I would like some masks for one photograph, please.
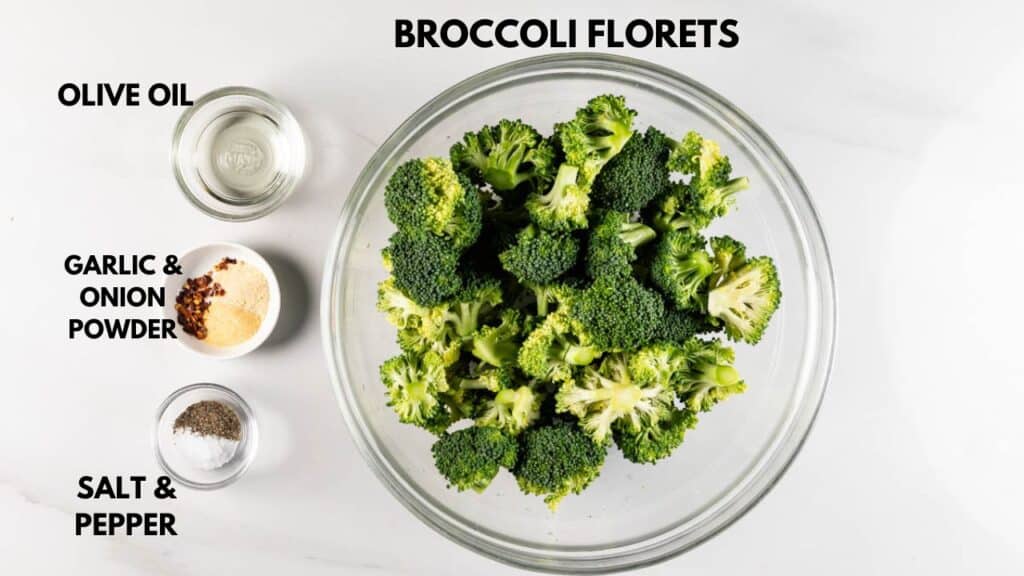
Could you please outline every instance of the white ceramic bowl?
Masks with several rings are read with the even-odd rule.
[[[267,279],[269,292],[269,302],[267,312],[256,334],[247,340],[235,346],[222,348],[213,346],[184,332],[176,323],[177,341],[186,348],[202,355],[220,359],[237,358],[254,350],[266,340],[274,329],[279,316],[281,301],[280,288],[274,271],[264,258],[250,248],[235,243],[219,242],[196,247],[181,255],[178,260],[182,271],[180,275],[167,275],[164,283],[166,294],[164,312],[165,317],[176,321],[175,299],[187,279],[204,275],[225,257],[243,261],[259,269]]]

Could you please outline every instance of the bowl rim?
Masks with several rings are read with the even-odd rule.
[[[385,487],[417,518],[447,538],[482,555],[508,565],[541,572],[608,573],[648,566],[675,557],[709,540],[741,518],[771,491],[795,460],[811,432],[832,375],[837,339],[837,299],[835,275],[828,243],[818,212],[800,176],[775,142],[751,118],[718,93],[683,74],[663,66],[635,58],[595,52],[567,52],[520,59],[486,69],[451,86],[417,109],[388,136],[362,169],[342,207],[338,225],[325,259],[321,290],[321,336],[333,388],[353,441],[365,461]],[[537,549],[476,533],[469,525],[438,510],[404,485],[384,460],[375,454],[361,428],[361,421],[346,394],[350,387],[342,349],[335,358],[333,308],[336,281],[342,277],[343,267],[333,268],[348,251],[352,232],[347,224],[358,211],[369,185],[388,159],[408,138],[409,133],[444,107],[510,75],[549,72],[560,67],[588,68],[598,71],[639,75],[672,85],[722,117],[733,128],[741,128],[755,151],[770,160],[777,172],[787,180],[786,198],[802,202],[800,223],[808,235],[806,250],[820,268],[812,294],[820,298],[818,336],[823,344],[813,365],[811,382],[821,381],[817,397],[801,398],[790,426],[768,457],[780,461],[766,463],[759,472],[767,478],[752,477],[737,494],[724,493],[718,501],[731,499],[716,515],[700,520],[693,530],[697,535],[681,543],[690,533],[684,531],[662,539],[672,528],[639,542],[602,550],[594,557],[570,549],[555,557],[540,558],[533,552]],[[739,501],[743,492],[750,492],[745,501]]]

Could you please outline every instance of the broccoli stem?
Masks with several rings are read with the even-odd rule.
[[[515,342],[509,341],[474,341],[473,352],[476,356],[485,362],[493,366],[499,367],[504,365],[515,358],[518,348]]]
[[[533,292],[535,297],[537,309],[537,315],[541,317],[546,316],[549,311],[550,289],[543,286],[530,286]]]
[[[599,350],[592,346],[568,345],[563,355],[564,360],[569,364],[577,366],[585,366],[590,364],[602,354]]]
[[[707,364],[702,371],[702,381],[707,384],[723,386],[730,386],[736,384],[740,379],[739,373],[733,366],[727,365]]]
[[[634,223],[627,223],[622,226],[620,230],[619,236],[621,240],[635,248],[653,240],[657,237],[654,230],[640,222]]]
[[[547,193],[539,196],[543,204],[548,204],[560,202],[563,197],[565,189],[569,186],[576,184],[579,170],[578,167],[563,163],[559,168],[554,182],[551,188]]]
[[[463,302],[458,304],[458,308],[456,312],[448,312],[445,316],[445,320],[453,325],[456,333],[463,339],[471,337],[478,327],[478,318],[480,310],[482,306],[482,302]]]
[[[735,194],[748,188],[749,186],[749,179],[746,177],[739,177],[728,181],[725,185],[715,189],[715,194],[724,200]]]

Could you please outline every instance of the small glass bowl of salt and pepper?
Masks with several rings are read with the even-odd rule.
[[[209,490],[227,486],[242,476],[249,467],[256,453],[258,442],[258,430],[254,414],[248,405],[238,394],[223,386],[209,383],[200,383],[186,386],[172,393],[158,408],[153,440],[158,463],[167,474],[178,483],[191,488]]]
[[[183,113],[174,131],[171,152],[171,162],[176,179],[186,198],[195,206],[208,215],[225,221],[245,221],[257,219],[275,210],[290,196],[306,171],[308,159],[306,141],[300,126],[291,112],[285,105],[262,91],[245,87],[225,87],[204,95]]]

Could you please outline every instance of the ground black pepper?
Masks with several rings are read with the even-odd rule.
[[[207,400],[194,403],[187,407],[176,419],[174,423],[174,430],[189,428],[198,435],[207,436],[213,435],[236,441],[240,440],[241,426],[238,416],[234,410],[221,402]]]

